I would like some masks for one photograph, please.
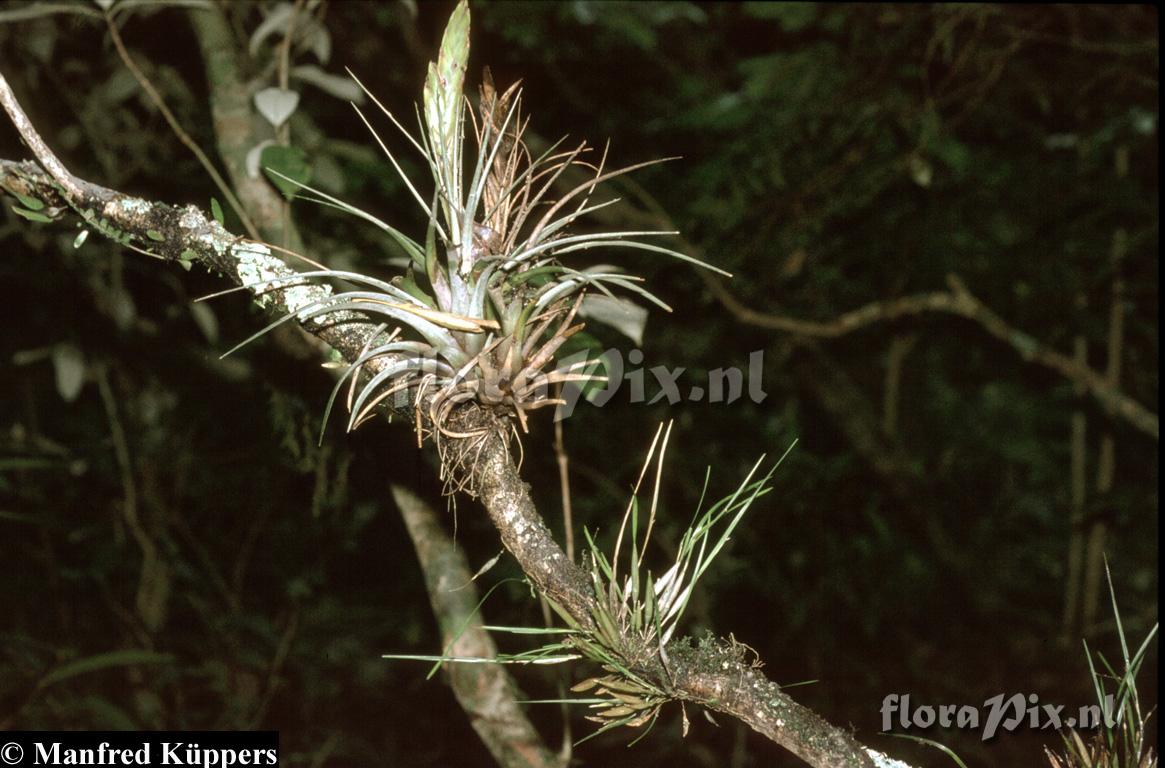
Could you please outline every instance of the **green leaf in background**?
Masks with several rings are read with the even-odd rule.
[[[212,197],[210,203],[212,215],[215,221],[224,226],[224,214],[220,203],[216,198]]]
[[[30,221],[42,223],[51,223],[52,219],[46,215],[32,211],[26,210],[16,206],[12,206],[12,210],[17,214]]]
[[[290,72],[291,76],[310,84],[339,99],[353,102],[357,104],[363,104],[365,100],[365,94],[355,82],[348,78],[328,73],[316,65],[301,65],[293,68]]]
[[[812,23],[816,14],[816,3],[810,2],[757,2],[744,4],[745,13],[755,18],[774,20],[787,32],[796,32],[803,29]]]
[[[27,211],[41,211],[45,206],[44,202],[37,198],[25,195],[16,190],[6,186],[2,188],[17,199]]]
[[[208,342],[212,344],[216,343],[218,339],[218,322],[214,312],[208,304],[203,302],[189,304],[189,307],[192,317]]]
[[[80,675],[112,668],[148,664],[168,664],[174,661],[174,655],[135,649],[127,649],[98,654],[73,661],[56,668],[39,681],[38,688],[42,689]]]
[[[609,326],[633,341],[638,346],[642,346],[645,327],[648,313],[646,309],[623,297],[612,297],[600,294],[586,296],[580,309],[580,316]]]
[[[264,169],[268,178],[288,200],[292,199],[301,187],[311,181],[312,175],[305,151],[301,148],[277,145],[272,144],[264,148],[260,158],[260,164]]]

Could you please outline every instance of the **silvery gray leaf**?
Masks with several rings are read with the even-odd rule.
[[[268,139],[259,143],[248,152],[245,159],[245,167],[248,177],[253,179],[259,177],[261,168],[260,165],[262,152],[266,147],[275,143],[272,139]]]
[[[604,295],[587,294],[579,310],[580,316],[610,326],[630,339],[637,345],[641,346],[648,313],[647,309],[625,298],[614,298]]]
[[[262,44],[266,38],[278,32],[286,30],[293,7],[291,3],[278,3],[269,13],[252,34],[248,45],[250,56],[256,56]]]
[[[364,94],[357,84],[349,78],[330,74],[315,65],[301,65],[294,67],[291,71],[291,76],[315,86],[334,97],[359,104],[363,104],[365,100]]]
[[[278,128],[292,115],[297,107],[300,98],[297,92],[290,90],[285,90],[275,87],[269,87],[255,94],[254,101],[257,109],[273,127]]]

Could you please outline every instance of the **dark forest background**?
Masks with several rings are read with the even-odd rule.
[[[607,141],[616,165],[679,154],[618,187],[624,224],[673,220],[684,248],[735,274],[726,291],[673,259],[618,255],[676,310],[650,313],[642,345],[645,366],[684,367],[688,386],[763,351],[763,402],[630,404],[626,387],[601,409],[584,404],[564,423],[576,525],[611,537],[657,424],[675,419],[660,525],[661,561],[690,521],[708,465],[714,491],[730,491],[759,456],[794,448],[688,610],[689,632],[731,634],[757,651],[770,678],[793,684],[796,698],[869,743],[927,765],[953,764],[930,748],[879,735],[883,696],[908,692],[917,703],[973,703],[1017,691],[1074,708],[1094,700],[1082,639],[1112,659],[1119,653],[1108,588],[1094,567],[1106,553],[1125,631],[1138,644],[1158,619],[1158,15],[1152,7],[577,2],[474,3],[470,83],[487,63],[501,86],[521,77],[533,134]],[[223,361],[219,355],[261,327],[262,315],[240,295],[192,305],[193,298],[227,287],[200,268],[184,273],[95,237],[74,249],[76,230],[27,222],[6,207],[0,214],[0,282],[5,302],[0,371],[0,728],[278,728],[288,765],[487,765],[490,759],[447,688],[424,664],[381,659],[381,654],[440,652],[421,573],[387,485],[402,482],[444,511],[431,448],[419,452],[408,425],[374,423],[347,437],[334,424],[319,448],[314,437],[333,379],[272,336]],[[208,208],[218,191],[122,62],[96,5],[0,2],[0,67],[49,144],[79,177],[141,197]],[[332,2],[301,8],[318,30],[292,48],[293,63],[342,79],[347,66],[389,107],[408,116],[452,3]],[[418,235],[425,223],[347,101],[344,83],[291,81],[301,95],[289,142],[314,183]],[[124,0],[119,30],[133,59],[166,100],[183,129],[216,160],[205,64],[186,8]],[[626,749],[633,732],[609,732],[575,750],[580,766],[792,766],[796,761],[737,723],[694,718],[686,739],[674,706],[646,739]],[[332,209],[291,204],[307,252],[330,265],[392,275],[393,246],[369,227]],[[979,318],[922,311],[842,329],[836,319],[861,307],[950,289],[950,274],[1009,328],[994,336]],[[969,765],[1038,765],[1056,733],[1016,731],[984,743],[976,732],[913,731],[951,746]],[[550,526],[563,528],[553,428],[544,412],[524,439],[524,473]],[[249,77],[270,79],[283,34],[256,35],[279,4],[237,2],[226,6]],[[1152,415],[1152,434],[1039,361],[1049,349],[1089,367]],[[444,516],[475,570],[499,552],[498,536],[471,500]],[[543,614],[526,586],[510,580],[493,592],[482,610],[491,623],[540,625]],[[555,668],[515,672],[528,698],[556,697]],[[560,709],[530,708],[550,744],[559,741]],[[482,591],[521,572],[507,556],[477,582]],[[603,348],[634,349],[627,339],[599,325],[588,329]],[[0,157],[28,157],[9,124],[2,124]],[[1156,650],[1142,675],[1142,700],[1156,704]],[[594,728],[574,712],[575,737]],[[385,140],[404,146],[381,119]]]

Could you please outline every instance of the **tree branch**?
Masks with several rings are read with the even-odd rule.
[[[825,322],[809,321],[757,311],[740,302],[716,276],[701,273],[716,299],[741,322],[761,328],[780,331],[803,337],[835,339],[879,322],[887,322],[928,313],[938,313],[958,316],[975,323],[990,335],[1008,345],[1024,360],[1050,369],[1069,381],[1081,386],[1108,412],[1126,421],[1155,440],[1159,439],[1159,417],[1127,395],[1098,372],[1043,344],[1031,336],[1013,327],[973,295],[955,274],[948,275],[949,291],[933,292],[874,302]]]
[[[71,212],[99,233],[140,252],[168,261],[186,264],[200,263],[249,291],[260,306],[275,313],[293,315],[333,295],[330,287],[306,280],[293,280],[296,273],[276,255],[268,244],[231,235],[223,226],[192,204],[182,207],[144,200],[87,182],[72,175],[48,148],[22,110],[5,78],[0,74],[0,104],[9,115],[25,143],[32,149],[39,163],[0,160],[0,187],[29,207],[40,218],[55,220]],[[308,331],[351,360],[358,358],[376,326],[357,313],[336,313],[300,323]],[[383,363],[380,358],[369,361],[369,370],[378,370]]]
[[[393,484],[391,491],[414,545],[423,572],[431,606],[439,624],[444,652],[454,656],[490,659],[497,657],[497,648],[489,632],[484,629],[477,611],[478,594],[472,583],[472,576],[464,555],[451,540],[430,507],[407,489]],[[515,700],[515,684],[503,666],[496,664],[447,664],[446,668],[456,698],[495,760],[504,768],[557,768],[561,762],[546,746]]]
[[[45,143],[31,123],[2,74],[0,74],[0,104],[8,114],[19,134],[41,166],[66,194],[78,199],[85,197],[85,192]]]

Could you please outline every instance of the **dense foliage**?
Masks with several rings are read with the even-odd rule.
[[[1075,390],[1074,382],[1021,357],[1031,340],[1069,356],[1081,346],[1098,373],[1119,348],[1119,390],[1154,413],[1158,412],[1158,18],[1151,8],[644,3],[475,3],[470,81],[488,64],[500,89],[521,77],[531,147],[567,135],[609,148],[615,166],[679,155],[612,184],[626,201],[593,225],[681,229],[680,249],[733,273],[731,296],[758,312],[826,323],[865,304],[946,289],[950,273],[1024,337],[1001,341],[965,317],[917,312],[830,338],[780,332],[741,322],[690,265],[646,253],[599,254],[642,276],[674,312],[651,311],[641,347],[647,403],[633,401],[630,380],[601,409],[583,402],[564,423],[576,524],[611,540],[657,424],[675,418],[656,535],[662,563],[678,548],[711,464],[714,492],[730,491],[762,453],[777,454],[799,441],[687,607],[688,632],[714,630],[755,648],[772,679],[793,684],[798,699],[888,751],[937,759],[927,748],[879,737],[883,696],[908,692],[920,702],[974,704],[1019,691],[1074,708],[1093,699],[1081,636],[1111,657],[1116,650],[1106,588],[1084,627],[1078,594],[1064,626],[1073,504],[1072,419],[1084,419],[1086,502],[1076,531],[1092,536],[1100,525],[1126,632],[1138,642],[1157,621],[1157,440]],[[279,330],[223,361],[218,356],[263,326],[265,318],[239,295],[196,304],[191,299],[226,287],[198,269],[183,273],[94,237],[74,248],[77,232],[31,224],[7,208],[0,216],[0,280],[11,308],[0,351],[0,549],[9,577],[0,589],[0,725],[27,728],[278,728],[294,765],[483,765],[488,758],[446,688],[384,653],[437,653],[434,625],[416,560],[387,490],[389,479],[439,499],[438,473],[405,424],[316,433],[334,379]],[[75,174],[127,193],[207,207],[222,196],[125,67],[99,11],[49,12],[41,2],[0,5],[0,65],[45,137]],[[351,108],[346,66],[396,114],[410,115],[451,4],[305,3],[304,34],[289,50],[300,102],[263,161],[415,233],[428,223]],[[141,4],[117,17],[130,53],[196,143],[215,155],[206,66],[186,8]],[[587,743],[576,755],[587,765],[771,765],[789,759],[739,725],[695,718],[685,739],[678,707],[630,751],[619,730]],[[377,230],[329,208],[298,202],[289,206],[308,253],[331,267],[391,276],[403,254]],[[247,77],[268,84],[283,52],[278,3],[227,4]],[[1056,734],[1021,730],[983,743],[976,732],[926,730],[974,765],[1035,765]],[[549,411],[530,414],[523,472],[550,524],[561,530],[559,480]],[[479,579],[492,623],[538,625],[544,618],[507,558]],[[758,374],[766,398],[691,402],[690,388],[728,366]],[[466,499],[448,517],[475,568],[498,553],[497,534]],[[595,323],[572,341],[637,359],[626,337]],[[529,698],[557,697],[555,670],[517,673]],[[663,397],[655,367],[682,368],[679,403]],[[562,714],[545,705],[531,715],[555,744]],[[14,132],[2,127],[0,158],[25,158]],[[1097,479],[1104,441],[1113,444],[1112,484]],[[1155,703],[1156,652],[1147,661],[1142,698]],[[1112,340],[1113,284],[1120,284],[1123,331]]]

